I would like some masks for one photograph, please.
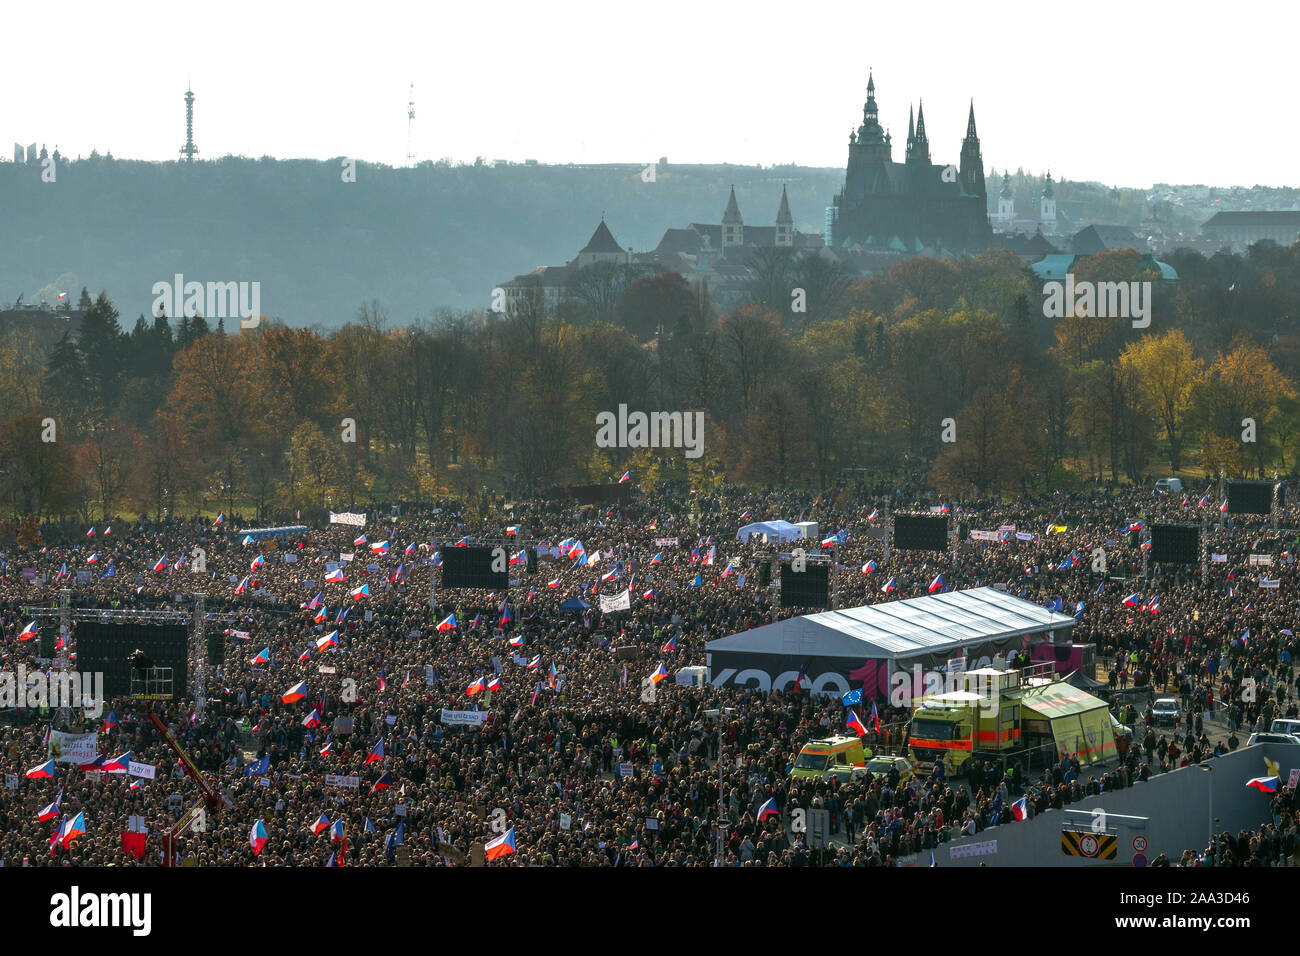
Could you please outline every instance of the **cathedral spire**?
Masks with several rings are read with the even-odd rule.
[[[923,112],[923,101],[918,101],[917,122],[915,136],[918,143],[927,141],[925,130]]]
[[[968,139],[978,139],[974,114],[973,109],[973,97],[970,104],[966,137]]]

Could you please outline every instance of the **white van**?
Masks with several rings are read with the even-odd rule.
[[[1183,490],[1183,484],[1180,479],[1173,477],[1159,479],[1155,484],[1155,493],[1181,493]]]
[[[1270,726],[1270,733],[1277,734],[1286,734],[1294,736],[1300,739],[1300,719],[1275,719]]]

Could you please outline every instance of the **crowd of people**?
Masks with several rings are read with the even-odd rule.
[[[546,499],[450,501],[370,515],[364,528],[327,523],[265,543],[246,541],[240,517],[105,523],[92,537],[85,526],[47,526],[41,545],[6,550],[0,582],[3,667],[38,668],[39,642],[20,633],[68,587],[74,607],[189,611],[193,592],[205,594],[209,630],[223,634],[223,663],[189,661],[206,676],[203,708],[189,696],[151,706],[222,799],[177,845],[177,860],[194,865],[454,865],[481,860],[483,845],[508,834],[515,850],[491,865],[751,865],[892,865],[956,837],[1012,821],[1011,803],[1024,796],[1032,814],[1224,752],[1201,723],[1203,714],[1221,714],[1243,733],[1295,712],[1296,537],[1261,518],[1229,518],[1211,501],[1132,488],[943,504],[954,524],[998,532],[1005,540],[962,539],[946,552],[885,551],[886,490],[843,487],[828,493],[720,491],[702,495],[671,488],[611,505],[580,506]],[[788,770],[804,741],[845,730],[843,703],[786,685],[770,691],[644,680],[705,662],[706,642],[803,611],[779,608],[755,579],[772,545],[736,539],[739,526],[765,518],[818,521],[823,535],[844,532],[832,555],[836,607],[923,596],[938,573],[950,590],[995,583],[1038,605],[1057,601],[1078,619],[1072,639],[1096,646],[1100,681],[1113,682],[1116,715],[1134,728],[1117,761],[1100,769],[1059,753],[1046,762],[973,760],[957,773],[841,781],[793,779]],[[120,696],[104,702],[102,717],[24,707],[0,716],[0,752],[6,753],[6,786],[0,790],[0,860],[6,865],[160,865],[161,839],[203,795],[147,715],[150,704]],[[1208,533],[1209,568],[1164,566],[1142,584],[1142,539],[1154,520],[1223,523]],[[511,586],[504,594],[440,586],[442,557],[459,542],[501,544],[511,554]],[[50,732],[98,733],[98,752],[156,767],[153,780],[59,761],[51,778],[24,775],[48,759]],[[879,699],[883,734],[869,728],[864,742],[878,752],[898,752],[909,713]],[[1165,733],[1143,717],[1156,692],[1178,695],[1191,721]],[[829,851],[809,849],[796,811],[829,808],[836,844]],[[940,503],[919,488],[893,488],[888,506],[923,511]],[[149,833],[143,858],[123,852],[130,817],[143,817]],[[61,821],[81,813],[86,833],[50,848]],[[597,598],[626,591],[631,609],[601,614]],[[469,724],[444,721],[444,711],[478,711]],[[538,569],[526,571],[524,544],[539,548]],[[344,582],[324,580],[342,554]],[[260,821],[267,841],[256,853],[250,839]],[[1274,564],[1253,567],[1247,555],[1267,553]],[[286,704],[283,697],[302,681],[307,693]],[[38,819],[60,793],[56,817]],[[577,596],[592,608],[561,609]]]

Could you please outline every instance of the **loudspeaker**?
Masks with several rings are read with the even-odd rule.
[[[215,633],[209,632],[206,636],[206,660],[209,665],[220,665],[224,663],[224,655],[225,645],[224,634],[219,632]]]
[[[766,588],[770,586],[771,574],[771,565],[769,561],[763,561],[757,565],[757,586],[760,588]]]
[[[1127,537],[1127,543],[1130,548],[1139,548],[1139,530],[1133,530],[1128,532]]]
[[[966,541],[969,537],[969,524],[963,521],[958,523],[957,532],[958,541]]]
[[[56,635],[52,633],[40,633],[38,638],[39,648],[39,657],[47,659],[52,659],[55,655]]]
[[[1159,563],[1173,563],[1193,565],[1199,562],[1199,527],[1192,525],[1156,524],[1152,526],[1152,559]]]
[[[526,572],[532,574],[537,572],[537,552],[535,548],[530,547],[525,550],[526,564]]]

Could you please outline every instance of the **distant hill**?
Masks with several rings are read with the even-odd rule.
[[[642,180],[642,166],[455,166],[427,163],[409,170],[358,163],[355,183],[341,182],[342,162],[228,159],[190,164],[95,159],[60,162],[55,183],[42,183],[38,165],[0,164],[0,302],[13,302],[21,292],[30,296],[62,274],[71,273],[94,293],[107,289],[128,328],[139,313],[152,314],[153,284],[181,273],[187,281],[261,281],[262,311],[294,325],[338,326],[352,318],[360,303],[376,298],[398,325],[442,311],[488,307],[492,286],[542,265],[563,264],[585,244],[603,214],[617,241],[638,251],[655,247],[668,227],[719,221],[733,182],[745,221],[768,226],[775,218],[782,184],[786,184],[797,229],[821,232],[825,207],[842,182],[843,170],[730,166],[660,166],[652,183]]]
[[[22,292],[28,301],[61,276],[75,276],[78,289],[107,290],[129,328],[139,314],[152,314],[153,284],[162,281],[261,282],[262,311],[295,326],[337,327],[352,318],[361,304],[376,299],[396,325],[445,311],[487,308],[493,286],[542,265],[565,264],[586,243],[603,214],[618,243],[640,252],[656,247],[666,228],[720,221],[732,183],[747,224],[772,225],[784,183],[798,230],[822,232],[825,208],[843,183],[843,168],[662,164],[648,183],[641,164],[577,166],[424,164],[408,170],[358,163],[355,182],[342,182],[343,161],[228,158],[185,164],[92,158],[59,162],[55,183],[42,183],[40,164],[0,164],[0,305],[12,304]],[[1209,212],[1180,208],[1155,193],[1071,181],[1057,184],[1058,202],[1075,223],[1100,222],[1137,226],[1152,209],[1169,226],[1192,235]],[[1043,180],[1017,171],[1012,184],[1022,210],[1034,209]],[[1000,188],[1000,175],[988,182],[992,205]],[[1221,208],[1253,208],[1245,199]],[[1269,196],[1270,206],[1288,197]]]

